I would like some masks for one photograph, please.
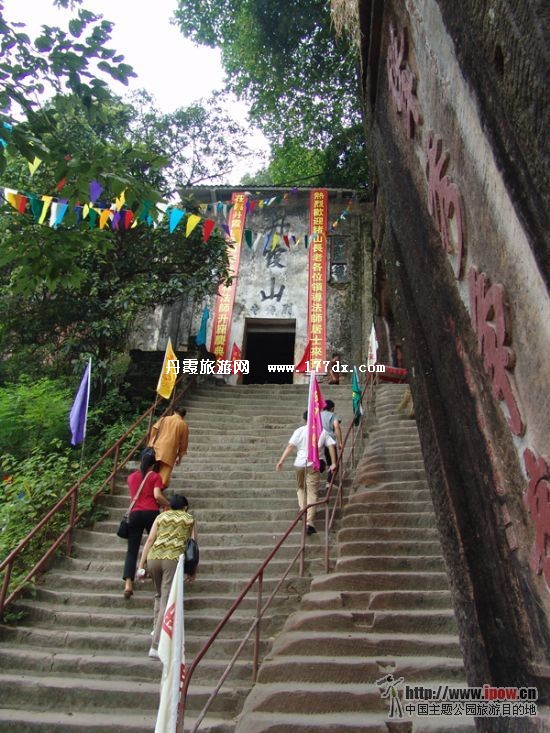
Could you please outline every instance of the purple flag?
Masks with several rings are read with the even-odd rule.
[[[90,199],[91,203],[95,203],[98,198],[103,190],[103,188],[98,181],[92,180],[89,185]]]
[[[75,397],[69,416],[69,424],[71,435],[70,445],[75,446],[83,442],[85,438],[91,378],[91,359],[90,359],[84,373],[78,390]]]

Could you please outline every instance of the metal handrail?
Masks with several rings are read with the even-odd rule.
[[[355,446],[357,433],[362,432],[360,423],[357,431],[353,430],[355,414],[345,435],[337,461],[337,466],[325,495],[322,499],[299,510],[295,518],[262,563],[259,568],[239,594],[198,653],[185,673],[180,690],[178,708],[177,733],[183,733],[185,710],[190,682],[197,667],[242,602],[258,581],[258,586],[255,617],[217,683],[194,722],[191,733],[197,732],[213,701],[229,675],[246,644],[254,633],[252,684],[256,682],[259,667],[260,623],[262,619],[282,584],[298,559],[300,563],[299,572],[301,578],[304,573],[306,540],[307,530],[307,512],[310,507],[325,506],[325,571],[329,573],[329,562],[328,535],[334,521],[335,511],[334,509],[329,523],[329,506],[336,475],[338,475],[338,491],[336,495],[335,508],[343,499],[343,486],[346,473],[346,466],[340,466],[348,438],[352,434],[352,445],[348,458],[353,464],[355,460]],[[285,571],[267,600],[263,603],[262,595],[263,589],[264,571],[300,521],[302,521],[301,541],[299,549],[287,566]],[[377,376],[369,373],[361,395],[360,405],[369,387],[374,391],[377,381]],[[366,409],[362,416],[362,423],[368,418]]]
[[[44,516],[26,537],[22,539],[0,564],[0,573],[5,572],[0,593],[0,620],[6,607],[15,600],[29,581],[38,573],[66,538],[67,542],[66,554],[70,555],[72,548],[74,529],[84,514],[84,510],[78,513],[78,498],[80,486],[88,479],[114,454],[114,468],[91,498],[92,504],[96,503],[108,484],[114,489],[117,473],[122,469],[141,447],[147,438],[159,397],[132,425],[66,493]],[[53,542],[48,549],[28,573],[18,586],[8,595],[9,585],[14,562],[37,534],[70,500],[69,524]],[[149,417],[148,430],[123,459],[119,461],[120,448],[123,442]],[[178,399],[185,395],[195,380],[193,376],[177,395]],[[177,387],[175,385],[171,401],[162,414],[166,413],[174,403]],[[181,375],[176,384],[182,381]]]

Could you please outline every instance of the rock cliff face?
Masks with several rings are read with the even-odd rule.
[[[538,1],[436,0],[359,0],[364,93],[368,138],[375,172],[373,230],[378,311],[391,312],[395,343],[400,343],[410,378],[423,453],[451,581],[469,684],[536,684],[543,699],[548,693],[545,670],[550,660],[548,626],[550,563],[547,550],[550,522],[548,471],[550,368],[550,301],[548,297],[548,148],[544,137],[548,126],[548,8]]]

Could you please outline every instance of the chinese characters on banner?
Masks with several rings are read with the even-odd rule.
[[[218,360],[225,359],[230,335],[233,307],[237,282],[236,278],[239,266],[241,249],[246,217],[246,194],[233,192],[231,201],[232,207],[229,216],[229,227],[231,238],[235,242],[234,247],[229,249],[228,253],[229,263],[229,271],[233,276],[233,280],[230,286],[221,286],[216,303],[213,325],[210,351],[214,353]]]
[[[309,253],[308,310],[308,341],[310,345],[310,354],[311,368],[319,371],[323,370],[322,362],[326,360],[326,289],[327,241],[326,234],[328,218],[328,192],[325,188],[311,191],[310,198],[310,227],[311,237]]]

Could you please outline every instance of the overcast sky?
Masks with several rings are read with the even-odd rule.
[[[154,95],[161,110],[168,112],[197,100],[222,87],[224,76],[219,50],[196,46],[185,38],[170,21],[176,6],[176,0],[154,0],[143,4],[135,0],[85,0],[83,6],[90,11],[103,15],[105,19],[114,22],[111,47],[125,55],[125,61],[131,65],[138,76],[130,81],[129,88],[144,88]],[[7,20],[25,22],[32,38],[36,37],[42,24],[66,26],[66,21],[73,13],[56,8],[50,0],[2,0],[4,5],[4,15]],[[230,112],[242,123],[246,124],[246,109],[243,104],[235,103]],[[267,150],[267,143],[256,130],[252,138],[257,148]],[[249,172],[253,166],[248,162],[243,169],[234,172],[231,182],[236,183],[245,172]],[[113,90],[122,95],[126,88],[114,81]],[[262,166],[258,160],[257,168]]]

